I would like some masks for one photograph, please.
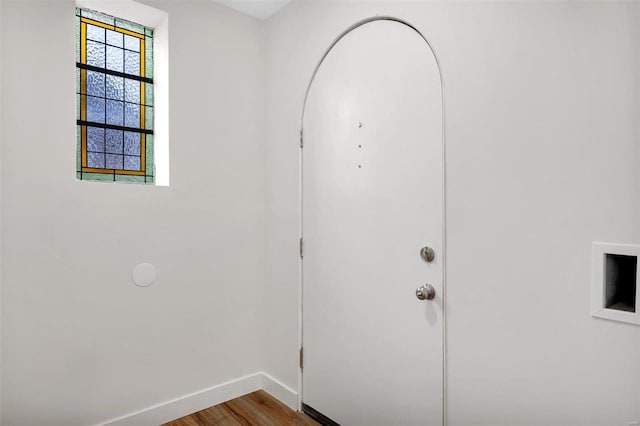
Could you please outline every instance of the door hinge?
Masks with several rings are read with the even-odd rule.
[[[303,348],[301,347],[299,351],[299,363],[300,369],[303,369]]]
[[[303,131],[301,128],[300,133],[300,147],[303,148]]]
[[[304,255],[303,250],[303,240],[302,236],[299,240],[299,252],[300,258],[303,258]]]

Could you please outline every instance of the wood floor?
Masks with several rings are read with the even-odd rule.
[[[165,424],[164,426],[198,426],[221,425],[225,426],[248,425],[263,426],[290,425],[313,426],[320,425],[304,414],[296,412],[264,391],[261,390],[226,402]]]

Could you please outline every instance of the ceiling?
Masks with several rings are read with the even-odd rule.
[[[225,5],[245,14],[261,19],[266,19],[271,16],[291,1],[292,0],[213,0],[219,3]]]

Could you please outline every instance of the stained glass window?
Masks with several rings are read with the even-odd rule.
[[[76,75],[77,97],[77,178],[83,180],[117,181],[147,183],[154,183],[153,118],[153,30],[134,23],[89,10],[76,8]]]

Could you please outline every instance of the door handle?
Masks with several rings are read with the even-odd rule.
[[[434,299],[436,293],[435,289],[432,285],[427,283],[427,284],[421,286],[417,288],[415,293],[417,298],[420,300],[425,300],[425,299],[429,300]]]

